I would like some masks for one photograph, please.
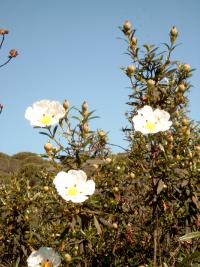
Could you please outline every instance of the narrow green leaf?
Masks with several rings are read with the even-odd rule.
[[[48,133],[44,132],[39,132],[40,134],[48,136],[50,139],[51,137]]]
[[[53,130],[53,138],[55,136],[58,126],[59,125],[56,125]]]
[[[200,238],[200,231],[195,231],[197,232],[192,232],[185,235],[179,238],[179,241],[185,241],[189,240],[193,238]]]

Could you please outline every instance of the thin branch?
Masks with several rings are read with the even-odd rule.
[[[122,146],[114,144],[108,143],[107,144],[109,145],[121,148],[122,149],[127,152],[129,152],[129,150],[122,147]]]
[[[5,39],[5,36],[3,34],[2,40],[0,46],[0,50],[2,47],[3,43]]]
[[[10,62],[12,58],[13,57],[9,57],[9,58],[6,62],[1,65],[0,64],[0,68],[4,66]]]

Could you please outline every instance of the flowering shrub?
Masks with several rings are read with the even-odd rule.
[[[128,53],[131,58],[131,64],[122,70],[131,82],[131,92],[127,117],[129,124],[124,130],[130,148],[123,154],[113,155],[109,152],[107,135],[103,130],[91,131],[90,120],[95,118],[92,112],[88,112],[88,104],[84,101],[80,110],[70,106],[68,101],[64,101],[63,105],[55,101],[43,100],[35,103],[26,110],[25,117],[48,139],[44,147],[46,153],[42,156],[49,159],[48,164],[38,169],[28,168],[11,173],[6,183],[1,183],[0,197],[1,201],[0,236],[0,257],[3,266],[71,266],[197,266],[200,257],[198,240],[193,237],[198,237],[200,224],[199,180],[200,144],[199,125],[188,119],[186,109],[188,101],[186,93],[191,86],[188,80],[193,71],[188,64],[181,64],[171,59],[178,33],[174,26],[170,32],[170,44],[165,44],[168,53],[161,52],[154,46],[146,44],[139,48],[135,30],[127,20],[121,28],[128,43]],[[79,114],[71,116],[72,110]]]

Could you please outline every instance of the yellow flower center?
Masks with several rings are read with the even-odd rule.
[[[52,267],[53,265],[48,261],[44,261],[46,262],[42,262],[41,267]]]
[[[41,122],[43,125],[47,125],[51,123],[51,118],[52,120],[51,116],[44,114],[41,120]]]
[[[147,122],[145,126],[145,128],[151,132],[155,129],[156,126],[155,123],[149,122]]]
[[[76,196],[78,193],[78,191],[76,187],[75,186],[73,187],[68,188],[67,195],[70,196]]]

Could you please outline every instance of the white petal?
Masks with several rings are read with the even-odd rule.
[[[144,107],[138,110],[138,115],[143,115],[144,117],[149,116],[153,113],[153,110],[151,106],[145,105]]]
[[[37,267],[41,266],[39,264],[42,262],[43,258],[41,254],[40,255],[39,251],[35,251],[30,254],[30,255],[27,259],[27,261],[28,267]]]
[[[83,191],[85,195],[90,195],[94,194],[95,190],[95,182],[93,180],[89,180],[85,183],[84,187],[84,191]]]
[[[70,200],[74,203],[81,203],[88,199],[88,197],[86,195],[80,194],[75,197],[71,197],[69,200]]]
[[[85,172],[81,170],[71,170],[67,172],[69,173],[69,174],[74,176],[75,178],[76,176],[77,182],[83,182],[87,180],[87,176]]]
[[[67,173],[63,171],[62,171],[58,173],[54,179],[53,182],[55,184],[56,188],[66,188],[74,185],[75,183],[76,185],[76,176],[70,175],[69,171],[68,173]]]

